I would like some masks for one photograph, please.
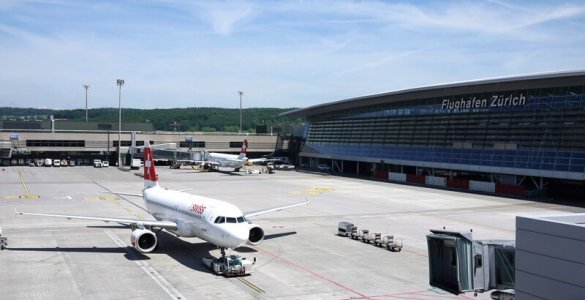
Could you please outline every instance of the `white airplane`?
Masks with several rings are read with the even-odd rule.
[[[262,214],[281,210],[310,203],[309,200],[302,202],[244,213],[234,205],[223,201],[174,190],[168,190],[159,186],[152,152],[149,143],[145,140],[144,165],[144,187],[142,194],[116,193],[114,194],[143,197],[148,210],[156,220],[144,220],[116,218],[21,212],[15,211],[17,214],[37,216],[58,217],[72,219],[97,220],[132,225],[131,243],[136,250],[145,253],[153,251],[157,245],[156,230],[164,229],[181,237],[197,237],[215,245],[221,249],[222,258],[225,258],[225,249],[235,249],[246,243],[253,245],[258,245],[263,241],[265,234],[262,228],[248,220],[248,218]]]
[[[207,156],[207,160],[203,163],[215,169],[220,167],[229,168],[233,168],[237,173],[249,159],[246,157],[246,153],[248,145],[247,139],[244,139],[242,146],[241,151],[239,155],[220,153],[210,152]]]

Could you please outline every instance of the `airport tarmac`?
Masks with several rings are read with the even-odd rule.
[[[153,253],[141,254],[130,247],[130,228],[116,224],[90,221],[15,215],[14,210],[33,212],[150,219],[141,198],[108,194],[103,191],[140,193],[143,183],[135,171],[121,171],[114,167],[100,169],[89,167],[52,168],[36,167],[3,167],[0,172],[0,224],[8,241],[8,248],[0,253],[0,299],[314,299],[441,299],[474,298],[472,294],[456,296],[429,287],[426,236],[430,229],[472,230],[475,239],[515,239],[515,216],[544,215],[572,212],[585,212],[583,208],[558,204],[456,192],[367,180],[290,171],[279,171],[275,174],[243,174],[195,172],[188,169],[157,168],[161,186],[171,189],[191,189],[190,192],[231,202],[245,211],[271,207],[310,199],[312,204],[256,217],[251,220],[263,227],[267,236],[263,244],[239,248],[236,252],[249,259],[257,258],[253,275],[241,278],[226,278],[214,275],[201,263],[201,257],[220,254],[214,246],[196,238],[184,239],[164,232],[158,233],[159,247]],[[393,235],[405,245],[401,252],[392,252],[336,235],[338,221],[349,221],[364,229]],[[489,293],[484,293],[474,299],[489,299]]]

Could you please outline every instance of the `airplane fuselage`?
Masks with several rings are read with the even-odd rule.
[[[239,169],[246,163],[247,159],[244,155],[238,155],[219,153],[209,153],[207,159],[210,162],[216,163],[219,167]]]
[[[250,230],[250,225],[244,217],[242,212],[235,206],[226,202],[210,198],[190,194],[179,191],[167,190],[158,186],[143,189],[143,196],[148,209],[155,219],[162,221],[171,221],[177,223],[177,230],[168,230],[182,237],[197,237],[210,242],[220,247],[232,248],[236,248],[247,242]]]

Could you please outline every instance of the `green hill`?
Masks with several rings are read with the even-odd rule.
[[[137,123],[145,122],[153,124],[154,130],[169,131],[202,131],[211,132],[215,131],[228,132],[238,132],[240,122],[240,109],[234,109],[203,107],[194,107],[190,108],[154,109],[122,109],[122,122]],[[280,129],[286,129],[301,123],[301,119],[293,119],[279,116],[279,114],[295,108],[248,108],[243,110],[243,132],[255,132],[257,124]],[[81,122],[85,121],[85,109],[64,110],[0,107],[0,115],[3,120],[47,120],[51,114],[57,119],[61,119]],[[118,108],[98,108],[88,110],[88,122],[118,123]]]

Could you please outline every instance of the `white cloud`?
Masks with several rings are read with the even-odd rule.
[[[379,92],[461,80],[563,69],[585,68],[585,56],[581,50],[585,40],[581,33],[584,28],[584,8],[581,4],[549,5],[512,5],[506,2],[433,2],[429,4],[342,1],[295,2],[288,1],[259,2],[194,2],[173,0],[144,2],[142,6],[113,2],[97,5],[92,2],[62,2],[55,8],[59,17],[27,4],[12,6],[5,15],[0,8],[0,65],[11,72],[0,72],[0,105],[80,107],[84,104],[82,83],[90,83],[90,107],[117,107],[116,78],[124,78],[123,103],[124,107],[171,107],[204,106],[238,107],[237,89],[245,89],[245,107],[271,106],[284,107],[303,106]]]

